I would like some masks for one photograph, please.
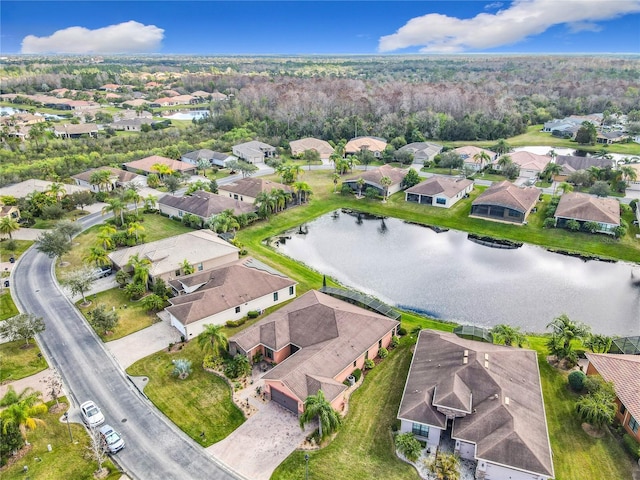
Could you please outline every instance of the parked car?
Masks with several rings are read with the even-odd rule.
[[[105,420],[104,416],[101,411],[96,405],[93,401],[85,401],[80,407],[82,419],[85,424],[89,427],[95,427],[103,424]]]
[[[109,266],[102,266],[94,270],[93,277],[96,278],[101,278],[106,277],[112,274],[112,268]]]
[[[105,449],[110,453],[114,454],[123,449],[125,445],[124,441],[118,432],[113,429],[110,425],[106,424],[101,427],[99,431],[102,443]]]

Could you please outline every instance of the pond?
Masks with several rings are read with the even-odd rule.
[[[169,115],[164,115],[163,118],[174,120],[190,120],[203,118],[209,115],[209,110],[188,110],[184,111],[177,112]]]
[[[622,262],[614,263],[591,261],[549,252],[540,247],[526,245],[513,249],[493,248],[470,241],[466,233],[455,231],[437,233],[432,229],[389,218],[383,220],[345,212],[337,212],[317,219],[283,235],[277,247],[280,252],[350,287],[374,296],[391,305],[421,313],[439,319],[487,327],[503,323],[521,327],[524,332],[545,332],[547,324],[564,312],[572,319],[586,323],[597,333],[625,336],[640,333],[640,286],[632,284],[631,270],[637,265]]]

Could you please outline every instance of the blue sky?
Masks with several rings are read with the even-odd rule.
[[[91,1],[19,1],[3,0],[0,9],[0,53],[66,53],[97,54],[122,53],[209,54],[356,54],[459,53],[640,53],[640,0],[402,1]]]

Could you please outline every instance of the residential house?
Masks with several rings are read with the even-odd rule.
[[[218,91],[211,93],[211,100],[214,101],[220,101],[227,100],[228,98],[228,96],[220,92],[216,92]]]
[[[138,172],[145,175],[152,173],[158,173],[153,168],[154,165],[160,164],[169,167],[172,171],[184,174],[193,174],[197,168],[194,165],[184,162],[156,155],[153,155],[148,157],[123,164],[123,168],[129,171]]]
[[[617,199],[595,197],[591,195],[577,192],[571,192],[562,195],[559,202],[554,215],[557,227],[566,227],[568,221],[573,220],[578,221],[581,225],[587,222],[593,222],[598,224],[598,228],[597,232],[610,234],[613,235],[616,227],[620,226],[620,205]]]
[[[535,187],[519,187],[505,180],[499,183],[495,183],[478,196],[473,202],[470,217],[479,218],[510,223],[525,224],[527,217],[538,201],[541,191]]]
[[[225,196],[203,191],[197,191],[192,194],[179,197],[171,195],[164,195],[158,201],[158,207],[161,213],[177,218],[181,218],[186,214],[195,215],[199,217],[204,221],[227,210],[232,210],[234,215],[238,215],[255,212],[256,208],[251,204],[229,198]]]
[[[71,177],[78,186],[88,189],[94,192],[98,192],[104,190],[112,190],[118,187],[121,187],[128,183],[134,183],[140,185],[145,185],[146,183],[143,177],[133,172],[110,167],[101,167],[93,169],[74,175]],[[90,182],[92,174],[103,170],[109,171],[111,174],[109,185],[95,185]]]
[[[125,107],[132,108],[136,108],[138,107],[150,105],[151,102],[141,98],[136,99],[124,101],[122,105]]]
[[[149,106],[152,108],[158,108],[171,106],[178,105],[178,104],[174,99],[174,97],[161,97],[151,102]]]
[[[617,404],[616,417],[627,433],[640,442],[640,355],[610,354],[599,354],[589,352],[585,354],[589,362],[586,373],[590,375],[599,374],[605,381],[613,383]]]
[[[467,179],[455,179],[450,177],[438,176],[434,176],[410,188],[405,191],[405,201],[417,203],[425,205],[432,205],[445,208],[449,208],[472,191],[474,186],[474,182]]]
[[[350,139],[345,146],[345,155],[355,155],[364,150],[372,152],[375,157],[380,157],[386,148],[387,144],[386,140],[379,137],[361,136]]]
[[[201,103],[205,101],[211,97],[211,94],[207,92],[203,91],[196,91],[191,93],[191,95],[195,98],[198,103]]]
[[[226,167],[227,163],[233,160],[238,160],[234,156],[227,154],[206,149],[198,150],[186,153],[181,158],[182,161],[195,165],[201,160],[205,160],[210,163],[211,166]]]
[[[111,123],[111,127],[116,130],[123,131],[127,131],[138,132],[142,131],[142,125],[150,125],[155,121],[151,118],[147,118],[137,117],[139,118],[123,119],[117,120]]]
[[[547,165],[551,161],[551,157],[521,150],[509,154],[512,162],[520,167],[520,176],[531,178],[539,177]],[[497,170],[502,169],[496,162],[493,168]]]
[[[596,143],[601,144],[609,145],[615,143],[619,143],[627,139],[628,135],[622,131],[610,131],[608,132],[598,132],[596,139]]]
[[[399,326],[399,322],[317,291],[311,290],[229,339],[229,350],[231,355],[244,354],[250,359],[259,353],[265,360],[278,364],[263,376],[265,392],[270,399],[297,414],[303,413],[305,399],[321,390],[334,409],[341,411],[345,408],[344,392],[348,388],[343,383],[355,369],[363,369],[365,360],[377,357],[380,348],[388,347]]]
[[[239,249],[218,237],[215,233],[209,230],[197,230],[190,232],[170,237],[160,240],[122,249],[109,253],[109,258],[117,269],[128,269],[127,264],[132,255],[137,255],[142,259],[147,259],[152,263],[149,269],[150,283],[154,283],[159,278],[168,283],[172,280],[184,274],[181,266],[185,260],[198,271],[208,270],[234,261],[239,258]]]
[[[0,218],[8,217],[13,219],[19,221],[21,217],[20,215],[20,211],[18,207],[14,205],[0,205]]]
[[[442,151],[443,146],[438,144],[427,142],[413,142],[399,148],[398,151],[407,151],[413,155],[413,163],[418,163],[422,164],[427,161],[432,161],[436,155]]]
[[[389,196],[402,190],[402,183],[406,175],[408,170],[394,167],[386,164],[378,168],[366,171],[360,171],[357,175],[343,181],[343,184],[349,185],[352,190],[356,192],[360,189],[358,181],[361,177],[364,181],[362,188],[362,193],[366,192],[366,188],[373,188],[377,190],[380,195],[384,195],[385,188],[380,183],[381,177],[389,177],[392,182],[388,188],[387,195]]]
[[[111,84],[106,84],[100,87],[99,90],[110,92],[117,92],[120,87],[119,85],[110,83]]]
[[[98,133],[98,128],[97,124],[91,123],[85,123],[83,124],[56,124],[54,127],[54,133],[56,137],[75,139],[80,138],[83,136],[97,137]]]
[[[604,158],[588,157],[564,155],[558,155],[554,161],[563,168],[560,174],[553,177],[557,181],[564,181],[574,172],[582,170],[586,170],[591,167],[606,168],[612,168],[614,162],[610,159]]]
[[[276,155],[276,148],[263,142],[257,141],[252,141],[232,146],[232,154],[248,163],[256,164],[255,163],[263,163],[265,159],[275,157]]]
[[[634,163],[630,164],[625,164],[620,166],[631,167],[636,173],[636,180],[632,180],[628,179],[627,182],[627,189],[634,190],[640,190],[640,163]],[[640,209],[636,210],[640,212]]]
[[[263,192],[269,193],[273,190],[282,190],[288,193],[293,193],[292,188],[286,185],[259,177],[246,177],[231,183],[220,185],[218,189],[218,195],[253,204],[258,196]]]
[[[469,168],[475,171],[482,170],[485,166],[494,162],[498,155],[492,151],[474,146],[462,146],[464,147],[459,147],[453,150],[453,152],[459,155],[463,160],[463,165],[465,168]],[[477,156],[484,153],[488,156],[488,160],[481,161]]]
[[[546,480],[554,477],[553,457],[550,445],[536,352],[459,338],[454,333],[423,330],[419,333],[398,414],[401,433],[412,432],[419,439],[426,442],[428,452],[434,455],[442,440],[450,437],[454,443],[454,452],[462,458],[476,462],[475,478],[497,480]]]
[[[321,159],[326,160],[334,153],[334,149],[327,141],[309,137],[302,139],[291,141],[290,146],[292,156],[302,156],[306,150],[314,150],[318,152]]]
[[[227,320],[237,320],[247,316],[248,312],[255,311],[261,312],[265,309],[294,298],[296,294],[296,282],[252,258],[247,258],[209,270],[196,272],[190,275],[181,276],[170,282],[171,287],[177,292],[181,294],[170,299],[171,306],[165,308],[171,323],[187,340],[196,337],[203,331],[205,324],[223,325]]]
[[[30,179],[18,183],[5,186],[0,188],[0,196],[11,196],[17,198],[22,198],[26,197],[33,192],[45,192],[50,189],[51,186],[54,182],[36,179]],[[67,194],[70,194],[81,191],[87,191],[86,188],[74,185],[64,184],[64,188]]]

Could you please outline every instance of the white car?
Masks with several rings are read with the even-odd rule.
[[[81,411],[81,415],[84,423],[89,427],[95,427],[103,424],[105,420],[104,416],[100,410],[93,401],[88,401],[83,403],[80,407]]]
[[[125,445],[124,441],[118,432],[113,429],[110,425],[104,424],[100,429],[100,433],[101,439],[106,450],[110,453],[114,454],[123,449]]]

